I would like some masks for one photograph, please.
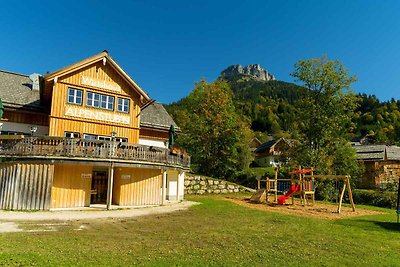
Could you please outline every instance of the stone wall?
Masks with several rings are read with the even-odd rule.
[[[216,179],[204,176],[190,174],[186,174],[184,186],[185,194],[224,194],[229,193],[248,192],[253,190],[224,180]]]

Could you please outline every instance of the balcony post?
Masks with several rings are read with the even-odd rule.
[[[167,172],[168,171],[164,170],[162,172],[162,195],[161,204],[164,205],[166,198],[166,184],[167,176]]]
[[[107,210],[110,210],[112,205],[112,199],[113,187],[114,169],[114,164],[115,163],[111,162],[108,171],[108,180],[107,195],[107,199],[106,204]]]

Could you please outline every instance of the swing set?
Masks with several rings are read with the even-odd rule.
[[[260,200],[265,195],[267,204],[275,204],[282,205],[286,204],[286,200],[290,198],[293,206],[294,202],[294,196],[300,196],[301,205],[314,205],[315,201],[315,179],[323,180],[326,179],[334,179],[338,188],[340,187],[338,182],[343,181],[343,185],[340,191],[337,212],[340,213],[345,192],[347,190],[350,203],[353,211],[355,211],[355,205],[353,199],[350,183],[350,175],[314,175],[314,168],[308,168],[302,169],[300,165],[297,169],[289,173],[292,177],[289,179],[278,179],[278,173],[279,169],[275,167],[274,179],[267,178],[264,180],[258,179],[258,191],[252,196],[251,200]],[[261,182],[266,182],[266,186],[265,189],[261,189]],[[287,192],[283,195],[278,197],[278,192]],[[268,201],[272,195],[273,201]],[[398,215],[400,212],[399,207],[398,209]]]

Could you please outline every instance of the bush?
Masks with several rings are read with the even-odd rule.
[[[396,208],[397,202],[397,192],[391,191],[370,190],[362,189],[354,189],[353,192],[353,198],[355,203],[358,204],[363,204],[370,205],[387,208]]]

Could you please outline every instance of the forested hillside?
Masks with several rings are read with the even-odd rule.
[[[235,109],[245,116],[250,120],[251,129],[262,139],[266,139],[268,135],[275,137],[279,137],[283,136],[296,138],[299,123],[298,116],[298,112],[307,112],[307,110],[300,110],[296,104],[306,93],[307,89],[292,83],[281,81],[261,81],[249,78],[244,75],[236,75],[236,76],[225,78],[220,77],[219,80],[225,80],[230,87],[233,93]],[[353,121],[353,125],[349,129],[347,139],[351,140],[357,137],[368,134],[374,135],[377,143],[400,144],[400,100],[393,100],[382,102],[373,95],[357,94],[358,106]],[[184,99],[166,106],[168,110],[173,116],[176,116],[177,111],[183,108],[185,104]]]

